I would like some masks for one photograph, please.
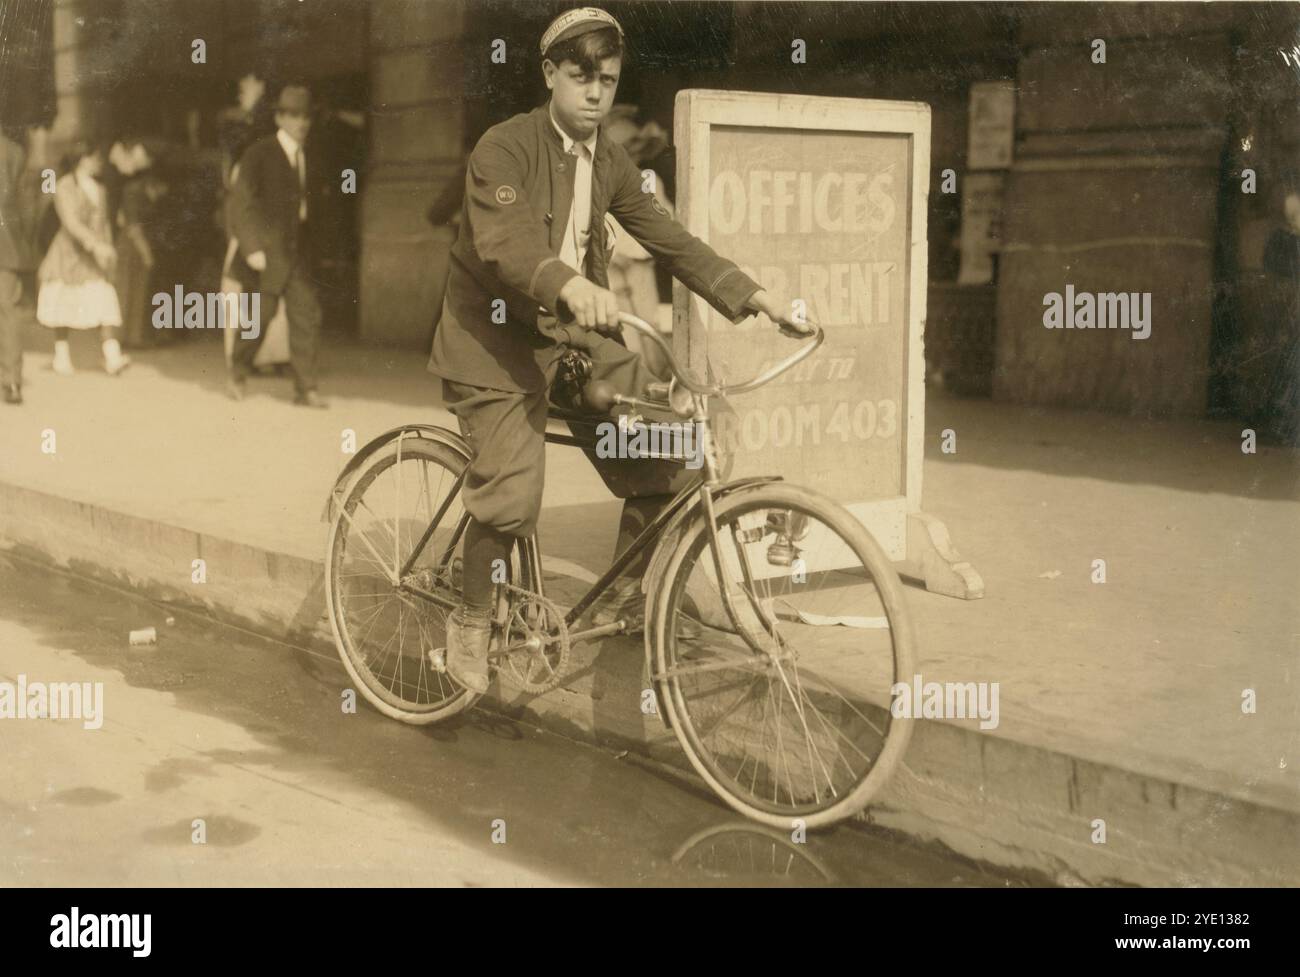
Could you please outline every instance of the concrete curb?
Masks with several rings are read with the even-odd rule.
[[[1064,883],[1095,884],[1255,886],[1300,884],[1300,812],[1270,807],[1054,751],[947,722],[920,721],[903,764],[883,796],[864,816],[873,823],[944,843],[961,854],[1003,866],[1041,872]],[[17,555],[139,591],[152,598],[204,609],[226,622],[331,655],[336,653],[323,606],[323,562],[280,553],[0,482],[0,545]],[[504,688],[488,706],[584,741],[635,751],[678,766],[686,764],[671,732],[639,709],[645,681],[640,642],[616,639],[573,649],[574,679],[541,699]],[[206,561],[206,583],[191,583],[193,560]],[[1106,821],[1106,843],[1094,843],[1094,818]]]

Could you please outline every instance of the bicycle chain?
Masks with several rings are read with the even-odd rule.
[[[531,604],[541,609],[546,625],[542,632],[545,644],[538,650],[520,649],[502,656],[498,661],[498,671],[503,672],[522,690],[531,694],[542,694],[559,686],[564,679],[568,664],[571,645],[567,625],[559,605],[544,596],[509,583],[501,583],[502,588],[519,596],[519,601],[511,601],[502,639],[507,646],[511,640],[511,626],[518,616],[522,625],[526,620],[525,609]],[[542,680],[532,678],[537,665],[541,666]],[[537,630],[529,625],[529,637],[537,637]],[[521,660],[527,664],[521,669],[518,664]],[[553,664],[547,654],[556,656]]]

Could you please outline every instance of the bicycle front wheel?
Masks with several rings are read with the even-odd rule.
[[[655,682],[676,735],[697,773],[733,808],[761,823],[788,830],[797,819],[809,828],[826,825],[860,812],[891,775],[910,739],[911,720],[891,716],[891,687],[911,679],[913,638],[900,580],[882,548],[851,513],[824,496],[796,486],[767,484],[718,501],[712,527],[702,509],[678,545],[664,573],[665,589],[650,621]]]

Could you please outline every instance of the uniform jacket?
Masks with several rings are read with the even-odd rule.
[[[469,156],[459,236],[453,246],[443,311],[435,335],[428,369],[440,377],[477,386],[517,392],[535,392],[544,388],[546,366],[554,359],[557,341],[581,341],[581,328],[556,325],[556,297],[568,281],[582,272],[591,282],[607,288],[607,260],[612,244],[605,217],[609,213],[679,280],[734,322],[744,317],[744,303],[760,286],[677,223],[651,193],[642,192],[642,174],[624,150],[599,133],[593,161],[590,236],[584,269],[571,268],[558,258],[573,199],[575,167],[545,105],[490,128]],[[504,302],[506,322],[493,322],[494,303],[498,298]]]
[[[228,203],[228,216],[231,234],[240,245],[230,273],[248,287],[276,295],[282,294],[295,265],[303,256],[299,254],[299,218],[300,190],[298,176],[274,133],[258,140],[246,149],[238,164],[238,171]],[[313,213],[314,153],[309,146],[304,149],[305,180],[309,222]],[[246,257],[259,251],[265,252],[266,267],[260,278],[246,264]]]
[[[23,219],[20,204],[20,187],[25,161],[25,152],[22,146],[0,134],[0,269],[17,271],[30,269],[33,265],[28,229]]]

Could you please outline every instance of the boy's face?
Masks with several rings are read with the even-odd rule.
[[[566,61],[557,66],[549,60],[544,61],[543,70],[547,86],[551,91],[551,107],[557,122],[573,139],[582,140],[588,139],[609,112],[614,101],[621,69],[621,57],[615,56],[604,60],[595,74],[587,74],[576,62]]]

